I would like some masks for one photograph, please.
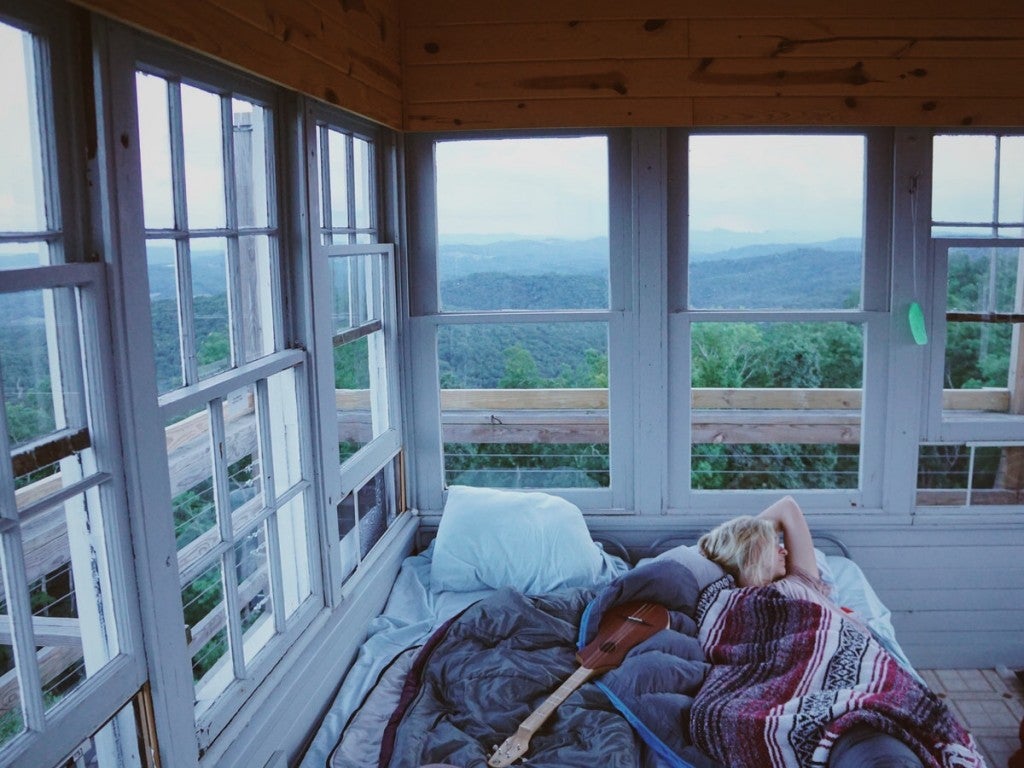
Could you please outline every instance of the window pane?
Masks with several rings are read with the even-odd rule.
[[[242,327],[245,348],[242,357],[244,361],[252,361],[274,352],[277,347],[275,310],[278,305],[273,277],[274,263],[271,240],[266,234],[239,237],[239,267],[241,290],[241,305],[237,321]]]
[[[693,325],[691,350],[693,401],[692,487],[704,489],[740,489],[858,488],[863,342],[862,327],[845,323],[697,323]]]
[[[39,231],[47,228],[41,141],[49,132],[47,127],[40,125],[40,106],[34,71],[36,65],[35,46],[32,35],[0,22],[0,68],[7,83],[4,92],[4,107],[0,112],[0,133],[4,138],[4,148],[0,155],[0,231]]]
[[[3,694],[0,698],[0,748],[24,730],[21,689],[17,671],[12,634],[9,629],[0,633],[0,684]],[[7,629],[13,625],[9,607],[5,577],[7,564],[3,560],[3,548],[0,548],[0,561],[5,567],[0,570],[0,620]]]
[[[360,519],[360,556],[365,557],[372,547],[379,540],[386,530],[389,519],[393,517],[391,505],[391,497],[388,491],[385,471],[383,470],[358,490],[358,507]]]
[[[1019,507],[1024,503],[1024,447],[1016,446],[950,444],[946,445],[920,445],[917,481],[917,503],[926,506],[978,506],[1007,505]]]
[[[167,84],[163,78],[139,72],[136,76],[137,101],[140,141],[140,154],[142,173],[144,220],[147,229],[169,229],[175,226],[171,169],[171,152]]]
[[[307,507],[305,495],[299,494],[280,509],[275,516],[279,545],[282,556],[281,566],[283,595],[280,603],[286,618],[290,617],[302,602],[312,594],[312,581],[311,572],[314,562],[310,555],[310,541],[307,520]]]
[[[354,341],[334,347],[334,365],[339,437],[339,460],[343,461],[351,456],[375,436],[372,414],[372,398],[369,353],[370,345],[368,337],[362,337]]]
[[[567,309],[609,307],[608,150],[606,137],[448,141],[436,143],[435,154],[437,180],[438,276],[442,308],[446,311],[512,309]]]
[[[268,223],[268,195],[267,136],[268,113],[263,107],[235,97],[232,101],[233,123],[233,144],[238,227],[266,227]]]
[[[163,394],[181,386],[183,382],[182,353],[178,306],[176,248],[173,240],[147,240],[147,258],[150,299],[150,306],[158,391]]]
[[[255,413],[255,389],[250,386],[236,391],[223,401],[222,408],[225,432],[225,455],[228,485],[228,499],[233,520],[233,529],[239,529],[260,512],[264,505],[262,489],[262,474],[258,440],[258,430]]]
[[[15,269],[43,265],[50,263],[50,248],[45,242],[31,242],[27,243],[0,243],[0,269]]]
[[[281,497],[303,479],[302,454],[302,440],[299,413],[299,382],[295,370],[287,369],[267,379],[267,417],[269,424],[269,444],[273,453],[274,497]]]
[[[197,413],[171,419],[165,430],[167,447],[175,533],[179,554],[198,539],[202,541],[185,552],[209,550],[219,539],[215,530],[217,521],[213,485],[213,469],[210,448],[210,428],[208,412],[204,409]]]
[[[998,220],[1002,223],[1024,223],[1024,137],[1015,136],[1013,137],[1002,137],[1000,141],[1000,179]],[[1024,237],[1024,227],[1006,229],[1002,234],[1014,237]]]
[[[186,196],[189,228],[193,230],[203,228],[221,228],[226,225],[224,188],[223,139],[221,115],[221,99],[218,95],[184,84],[181,87],[182,126],[184,141]]]
[[[607,399],[608,373],[608,331],[606,323],[531,323],[446,326],[438,330],[446,483],[498,487],[564,488],[610,486]]]
[[[186,627],[189,638],[188,648],[192,660],[193,678],[196,684],[196,697],[199,702],[212,700],[224,689],[232,677],[228,662],[228,644],[221,567],[219,562],[211,565],[182,589],[182,599]]]
[[[268,549],[263,527],[260,526],[239,540],[234,549],[235,573],[238,587],[241,625],[243,636],[244,660],[248,664],[274,634],[273,609],[269,579]]]
[[[703,135],[690,137],[689,170],[689,305],[694,308],[779,309],[860,307],[863,265],[863,232],[865,185],[865,138],[861,136],[784,135]]]
[[[0,371],[3,377],[5,410],[12,449],[69,426],[80,427],[85,425],[81,362],[79,353],[77,316],[73,289],[54,289],[0,294]]]
[[[328,141],[328,157],[331,228],[344,228],[352,226],[349,213],[348,138],[345,134],[326,128],[322,128],[327,131]]]
[[[226,244],[223,238],[204,238],[191,241],[191,256],[193,316],[198,372],[200,378],[207,378],[231,367],[231,332],[229,314]]]
[[[376,254],[363,254],[358,256],[336,257],[331,258],[333,281],[333,326],[335,335],[365,324],[372,320],[382,320],[383,289],[380,256]]]
[[[951,315],[946,327],[945,368],[945,387],[955,389],[1004,388],[1010,385],[1010,362],[1015,323],[972,321],[956,313],[966,313],[982,315],[1018,313],[1023,310],[1017,286],[1021,262],[1021,248],[956,248],[948,251],[947,310]]]
[[[372,168],[371,163],[372,157],[370,144],[365,140],[358,138],[353,138],[353,158],[354,186],[353,195],[355,206],[355,228],[366,229],[372,227],[372,209],[373,211],[371,178]]]
[[[982,135],[940,135],[933,138],[932,200],[932,220],[938,222],[992,222],[994,214],[995,166],[995,137]],[[942,235],[940,231],[934,231],[934,235]]]

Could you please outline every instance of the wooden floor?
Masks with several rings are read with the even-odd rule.
[[[920,670],[922,676],[933,690],[947,701],[963,723],[973,734],[985,754],[990,768],[1006,768],[1009,756],[1022,746],[1019,737],[1019,726],[1024,715],[1024,683],[1018,675],[1004,667],[996,669],[968,670]]]

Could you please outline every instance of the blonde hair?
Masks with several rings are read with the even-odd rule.
[[[742,586],[758,586],[771,583],[774,578],[775,556],[777,549],[777,532],[773,521],[744,515],[721,524],[701,537],[697,543],[701,554],[719,564]]]

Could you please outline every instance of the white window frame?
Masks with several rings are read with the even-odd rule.
[[[288,156],[281,126],[287,125],[288,109],[276,88],[115,25],[103,25],[109,66],[103,84],[109,84],[110,123],[105,136],[112,161],[112,188],[106,204],[116,213],[116,260],[121,292],[119,311],[122,325],[119,345],[130,352],[123,385],[130,394],[134,415],[132,440],[137,452],[138,509],[167,510],[166,515],[147,515],[143,525],[145,577],[150,581],[143,620],[149,622],[148,643],[153,660],[149,676],[156,682],[157,730],[162,752],[176,765],[195,765],[199,755],[207,750],[323,608],[317,492],[313,479],[313,440],[300,439],[304,479],[278,500],[266,495],[273,488],[271,451],[264,428],[260,430],[265,509],[260,518],[265,520],[298,494],[305,497],[307,548],[295,554],[309,566],[311,595],[283,622],[281,603],[274,607],[275,635],[244,671],[209,707],[193,712],[192,678],[184,635],[174,533],[169,514],[170,496],[164,428],[167,415],[210,403],[242,386],[253,385],[262,400],[265,381],[278,372],[295,370],[300,430],[310,428],[308,354],[300,348],[286,349],[303,311],[303,298],[285,300],[274,320],[278,351],[167,393],[157,401],[148,299],[130,286],[148,283],[145,259],[145,233],[141,200],[142,190],[135,99],[135,74],[137,69],[241,97],[274,110],[278,135],[267,146],[277,156],[276,175],[267,179],[268,186],[275,186]],[[287,231],[276,223],[285,220],[281,196],[272,197],[267,230],[274,231],[278,250],[295,245]],[[232,238],[233,213],[229,194],[226,209],[229,226],[222,235]],[[270,583],[279,585],[283,575],[273,566]],[[150,232],[183,238],[194,232]],[[229,544],[222,557],[233,558],[233,547]],[[244,234],[261,233],[262,229],[245,227]],[[274,270],[274,281],[282,280],[280,266]],[[160,600],[157,595],[174,595],[175,600]],[[231,187],[230,174],[225,170],[225,185]],[[195,733],[195,740],[182,738],[185,733]],[[238,619],[233,610],[229,622]]]
[[[406,137],[409,206],[410,334],[412,393],[412,416],[416,438],[415,499],[419,509],[441,510],[445,496],[444,467],[437,343],[439,327],[467,324],[493,324],[587,322],[605,323],[608,331],[609,380],[616,384],[609,388],[609,455],[610,487],[597,489],[544,489],[561,496],[593,514],[622,515],[634,508],[634,444],[639,435],[634,419],[637,346],[629,343],[636,333],[638,299],[632,281],[636,269],[632,210],[636,203],[634,181],[630,175],[632,146],[629,132],[622,130],[563,131],[481,132],[418,134]],[[609,307],[589,310],[442,312],[439,305],[439,284],[437,266],[436,177],[433,148],[437,142],[488,139],[572,138],[586,136],[605,136],[608,142],[609,210]]]
[[[669,297],[669,382],[680,389],[669,396],[669,466],[678,470],[670,474],[667,502],[669,514],[714,513],[725,503],[735,512],[757,512],[782,492],[778,490],[694,490],[690,486],[692,412],[689,384],[691,377],[689,352],[692,323],[701,322],[852,322],[864,328],[864,364],[862,386],[860,466],[857,489],[803,489],[791,491],[804,504],[823,511],[878,510],[882,505],[885,459],[890,303],[889,291],[891,227],[890,191],[892,147],[890,133],[884,130],[772,129],[671,131],[670,204],[668,210],[670,238],[669,282],[674,295]],[[687,263],[685,250],[687,198],[687,137],[696,134],[773,135],[804,133],[819,135],[856,135],[865,137],[864,195],[865,199],[862,300],[861,309],[813,311],[779,310],[695,310],[679,304],[685,300]]]
[[[400,404],[397,273],[394,244],[379,242],[382,232],[388,231],[389,212],[380,192],[389,165],[389,150],[381,130],[332,108],[308,100],[305,104],[304,133],[308,149],[306,169],[313,296],[312,343],[318,422],[321,428],[319,453],[323,458],[323,510],[325,574],[332,606],[343,601],[346,582],[355,572],[345,564],[351,559],[340,539],[336,508],[347,495],[356,492],[392,461],[399,461],[404,441]],[[370,339],[372,414],[387,426],[346,460],[338,463],[337,407],[334,380],[334,346],[358,337]],[[337,226],[331,219],[328,129],[345,137],[348,221],[355,225],[356,185],[352,147],[355,138],[367,142],[370,156],[368,165],[369,227]],[[362,288],[374,306],[378,318],[337,339],[333,323],[333,278],[331,259],[366,256],[373,262]],[[390,487],[391,501],[396,507],[401,496],[400,489]],[[355,547],[356,572],[366,561]]]

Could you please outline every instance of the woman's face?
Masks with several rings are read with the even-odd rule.
[[[773,575],[773,581],[785,577],[787,573],[786,563],[787,551],[785,547],[781,542],[777,542],[775,548],[775,557]]]

